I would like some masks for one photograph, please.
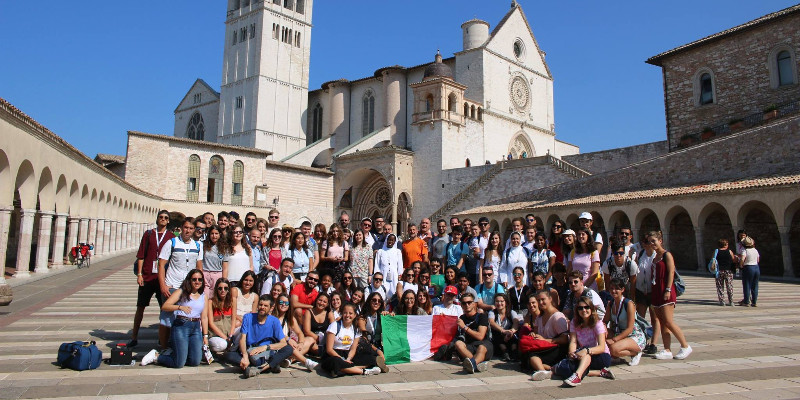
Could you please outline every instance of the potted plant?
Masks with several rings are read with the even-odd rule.
[[[704,128],[701,134],[701,140],[705,141],[710,139],[714,137],[715,133],[711,127],[704,127]]]
[[[735,132],[740,130],[744,128],[744,121],[741,119],[732,119],[728,124],[731,131],[731,132]]]
[[[778,113],[778,107],[774,104],[770,104],[770,105],[766,107],[763,111],[763,119],[764,121],[768,121],[772,119],[777,117]]]
[[[696,136],[692,134],[684,134],[684,135],[680,137],[680,147],[686,147],[690,146],[696,142]]]

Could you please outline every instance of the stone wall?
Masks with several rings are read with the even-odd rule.
[[[508,197],[493,203],[497,204],[538,199],[551,201],[584,196],[653,188],[668,187],[733,180],[752,177],[797,173],[800,169],[800,140],[795,139],[800,130],[800,117],[793,117],[710,141],[685,149],[672,152],[641,163],[591,176],[553,187]]]
[[[489,169],[494,165],[477,165],[472,167],[464,168],[447,169],[442,171],[442,189],[441,187],[442,198],[449,199],[454,197],[466,187],[476,180]]]
[[[665,57],[660,61],[664,72],[666,114],[670,149],[675,149],[682,135],[698,133],[705,127],[727,123],[731,120],[760,112],[770,104],[779,104],[798,99],[800,95],[800,87],[797,83],[797,64],[800,51],[800,14],[796,13],[727,36]],[[793,53],[795,84],[779,87],[774,83],[774,72],[771,67],[778,50],[786,49]],[[699,92],[699,76],[704,72],[708,72],[713,76],[714,90],[714,103],[700,106],[697,99]]]
[[[612,170],[620,168],[668,153],[668,141],[660,141],[645,144],[594,152],[563,156],[561,158],[566,161],[594,174]]]

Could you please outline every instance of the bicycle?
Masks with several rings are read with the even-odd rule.
[[[74,259],[74,263],[77,267],[79,269],[83,267],[89,268],[91,261],[91,252],[93,249],[93,244],[83,243],[79,243],[78,246],[72,247],[70,253],[73,259]]]

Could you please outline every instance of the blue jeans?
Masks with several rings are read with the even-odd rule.
[[[199,365],[202,359],[202,349],[203,343],[201,321],[188,321],[180,318],[176,318],[172,325],[170,341],[172,352],[169,354],[161,354],[158,358],[158,363],[164,366],[174,368],[182,368],[184,365],[195,366]]]
[[[744,292],[743,303],[756,305],[758,294],[758,283],[760,276],[760,269],[758,265],[746,265],[743,269],[742,274],[743,294]]]
[[[258,353],[254,355],[249,355],[250,365],[255,367],[262,368],[267,364],[272,368],[279,366],[281,362],[291,356],[294,350],[291,346],[287,345],[278,350],[270,350]],[[239,365],[242,360],[242,355],[238,349],[235,351],[229,351],[225,357],[228,362],[235,365]],[[248,352],[253,347],[249,347]]]

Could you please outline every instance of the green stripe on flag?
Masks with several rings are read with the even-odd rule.
[[[410,346],[407,337],[407,320],[408,316],[390,316],[381,316],[383,350],[387,364],[397,364],[410,362]]]

